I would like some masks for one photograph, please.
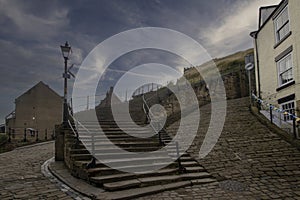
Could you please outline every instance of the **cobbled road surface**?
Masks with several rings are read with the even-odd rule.
[[[39,144],[39,145],[16,149],[10,152],[0,154],[0,200],[15,199],[28,199],[32,200],[37,199],[73,199],[67,193],[62,191],[56,184],[52,182],[46,177],[42,174],[41,169],[42,164],[47,160],[54,156],[54,142],[44,144]]]
[[[192,155],[213,175],[217,178],[218,182],[212,184],[198,185],[160,193],[140,198],[140,200],[166,200],[173,199],[177,200],[186,199],[300,199],[300,151],[283,140],[263,125],[249,112],[248,105],[249,100],[246,98],[228,101],[226,121],[220,138],[214,149],[204,159],[197,159],[198,153],[209,124],[210,116],[210,106],[208,105],[201,108],[201,120],[198,134],[188,152]],[[0,155],[0,200],[13,199],[73,199],[72,194],[62,190],[59,186],[41,173],[41,165],[54,155],[54,143],[50,143],[40,145],[17,149]],[[175,131],[179,123],[174,123],[169,129],[170,132]]]
[[[218,183],[203,185],[196,185],[192,187],[182,188],[153,195],[141,198],[139,200],[156,200],[161,199],[165,200],[172,199],[178,200],[185,199],[252,199],[256,200],[263,199],[300,199],[300,151],[283,140],[258,121],[256,117],[249,111],[249,98],[228,100],[226,120],[221,136],[213,150],[204,159],[199,159],[199,151],[208,127],[210,120],[210,105],[203,106],[200,110],[201,119],[198,134],[188,152],[194,157],[214,176],[218,179]],[[169,127],[169,132],[175,132],[180,123],[178,122]],[[188,132],[188,127],[184,130]]]

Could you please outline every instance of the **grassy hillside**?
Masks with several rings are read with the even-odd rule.
[[[200,68],[208,73],[211,69],[215,64],[219,70],[221,74],[225,74],[237,71],[244,67],[245,63],[244,58],[247,54],[252,53],[253,53],[253,49],[247,49],[249,50],[242,51],[226,56],[227,57],[217,58],[213,59],[213,60],[196,67],[196,68]],[[195,68],[191,68],[186,71],[184,75],[186,79],[188,79],[191,83],[196,82],[202,79],[198,72]]]

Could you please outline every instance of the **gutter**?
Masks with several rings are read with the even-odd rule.
[[[258,31],[253,31],[255,32],[251,32],[250,35],[254,40],[255,44],[256,60],[257,71],[258,85],[258,96],[261,100],[261,89],[260,74],[259,59],[258,48],[257,41],[257,37]]]

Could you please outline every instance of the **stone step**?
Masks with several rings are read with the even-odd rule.
[[[197,173],[191,173],[176,175],[156,176],[150,177],[138,178],[129,180],[121,181],[117,181],[109,183],[104,183],[103,185],[104,189],[108,190],[109,191],[114,191],[136,187],[143,187],[161,184],[166,184],[180,181],[198,179],[211,178],[211,175],[206,172],[199,172]]]
[[[99,186],[101,186],[105,183],[109,183],[112,182],[128,180],[136,178],[136,176],[135,174],[123,173],[119,173],[121,174],[105,175],[92,177],[91,176],[89,180],[90,182]]]
[[[157,142],[115,142],[112,144],[113,143],[105,142],[95,142],[94,144],[90,143],[85,143],[85,145],[81,144],[80,143],[79,148],[81,147],[92,148],[92,145],[94,145],[95,149],[101,149],[106,148],[113,147],[113,145],[114,145],[118,146],[122,148],[131,147],[160,147],[161,145]]]
[[[111,145],[115,145],[120,147],[126,151],[135,152],[144,152],[155,151],[161,148],[162,148],[158,141],[155,140],[157,139],[152,139],[146,140],[148,139],[130,140],[126,140],[126,142],[124,142],[124,140],[113,139],[108,141],[106,140],[95,139],[94,142],[94,147],[97,153],[98,152],[102,152],[119,151]],[[80,150],[81,149],[85,150],[87,146],[90,150],[92,146],[92,142],[88,140],[80,140],[79,143],[76,148]],[[170,156],[176,156],[177,154],[177,150],[175,146],[171,144],[166,147],[166,149]],[[76,143],[76,139],[70,139],[70,138],[66,140],[66,142],[71,148]],[[186,154],[181,150],[180,149],[180,153],[182,153],[182,151],[184,156]]]
[[[108,121],[101,121],[101,129],[100,131],[98,122],[86,122],[84,123],[88,131],[81,127],[79,129],[81,143],[75,147],[73,144],[76,140],[74,135],[67,136],[67,142],[69,147],[68,152],[73,163],[73,175],[89,181],[92,184],[99,186],[109,191],[113,196],[111,199],[122,197],[126,198],[137,197],[145,193],[155,192],[162,188],[165,190],[187,185],[207,183],[214,181],[204,168],[199,165],[199,163],[192,158],[187,153],[183,153],[180,159],[182,165],[185,169],[185,174],[180,174],[178,167],[178,162],[176,161],[177,151],[175,143],[169,143],[172,139],[165,131],[161,131],[161,139],[168,145],[164,154],[155,151],[163,147],[158,140],[158,135],[146,138],[133,137],[125,132],[139,134],[143,136],[151,135],[152,131],[147,128],[141,127],[132,127],[130,123],[125,121],[121,122],[121,126],[126,128],[122,131],[115,122],[107,120]],[[93,157],[87,149],[91,149],[92,145],[94,148],[94,153],[102,158],[101,162],[97,160],[95,168],[90,169],[86,169],[87,164],[91,161]],[[142,154],[136,154],[133,158],[131,152],[147,152],[149,156],[146,157]],[[115,146],[116,145],[126,151],[121,153]],[[142,191],[135,194],[128,194],[132,190],[137,191]],[[122,194],[116,191],[121,189]],[[152,172],[154,168],[159,170]],[[182,151],[179,146],[179,152],[184,152]],[[135,173],[126,173],[129,171]]]
[[[108,152],[104,153],[100,151],[96,152],[95,151],[95,156],[101,156],[101,159],[121,159],[132,158],[133,156],[136,158],[144,158],[145,156],[145,154],[143,153],[124,152]],[[90,152],[85,152],[85,153],[78,154],[80,153],[75,154],[71,154],[72,159],[73,158],[78,158],[74,160],[87,160],[92,159],[92,156]],[[149,155],[153,157],[161,157],[162,155],[160,151],[155,151],[157,152],[150,152],[146,154],[148,155]],[[166,152],[164,155],[165,157],[168,156],[171,158]],[[186,157],[182,159],[187,161]]]
[[[189,162],[196,161],[194,159],[187,155],[185,156],[181,156],[180,159],[182,162]],[[177,158],[176,159],[177,161]]]
[[[77,124],[73,124],[79,126],[106,126],[108,127],[123,126],[133,127],[138,126],[143,127],[147,125],[148,124],[140,123],[141,122],[135,123],[137,122],[123,121],[118,122],[112,121],[101,121],[99,122],[81,122]]]
[[[177,168],[177,163],[175,162],[160,162],[140,164],[133,163],[131,166],[130,164],[125,166],[124,165],[120,166],[116,166],[115,169],[113,169],[98,161],[96,163],[96,167],[92,169],[88,169],[88,171],[94,172],[92,171],[97,171],[101,170],[101,174],[106,174],[115,173],[117,170],[117,173],[120,173],[122,171],[130,171],[140,173],[147,173],[152,171],[154,167],[158,169],[165,168]],[[76,161],[75,160],[74,165],[80,168],[85,169],[87,165],[90,161],[85,160],[83,161]],[[189,166],[187,167],[197,166],[194,164],[189,164]]]
[[[132,140],[143,141],[147,141],[149,140],[159,142],[159,140],[157,136],[149,137],[151,138],[146,138],[134,137],[126,134],[122,135],[116,134],[112,135],[108,134],[110,135],[95,135],[92,137],[91,135],[81,135],[79,136],[79,140],[84,141],[92,141],[93,137],[96,142],[97,141],[103,141],[107,140],[114,141],[128,141]],[[76,137],[74,136],[70,136],[66,139],[69,140],[76,140]]]
[[[135,171],[144,171],[142,172],[149,171],[146,169],[152,169],[151,166],[154,165],[159,167],[161,166],[162,168],[167,166],[167,167],[171,168],[173,167],[177,167],[177,162],[173,161],[174,162],[158,163],[150,163],[150,166],[149,164],[135,165],[130,165],[126,166],[118,167],[119,170],[123,170],[128,171],[128,170],[132,171],[136,169],[138,169]],[[186,168],[195,167],[199,167],[200,165],[195,161],[186,161],[182,160],[181,163],[182,166]],[[85,169],[90,160],[75,160],[74,165],[79,167],[80,168]],[[104,167],[106,171],[110,171],[107,169],[107,166],[97,160],[96,163],[96,167],[94,168],[99,168],[104,169]]]
[[[186,167],[186,172],[192,173],[195,172],[202,172],[206,171],[203,167],[199,166],[195,166],[193,167]]]
[[[110,131],[103,133],[105,132],[96,131],[92,132],[94,131],[87,132],[85,131],[81,131],[80,133],[79,131],[79,136],[83,137],[86,136],[100,136],[104,137],[105,136],[109,138],[110,137],[124,137],[122,138],[132,137],[134,137],[127,133],[129,132],[117,131]],[[133,134],[141,136],[138,138],[143,138],[141,137],[148,138],[149,136],[149,135],[153,137],[158,137],[157,135],[147,132],[138,132],[138,131]]]
[[[136,124],[133,126],[130,124],[101,124],[99,125],[96,124],[92,125],[87,125],[88,127],[93,128],[99,128],[100,125],[101,129],[105,130],[106,129],[113,129],[118,128],[119,130],[121,126],[122,130],[123,128],[134,129],[132,128],[136,129],[137,128],[141,130],[149,130],[150,126],[148,129],[144,124]]]
[[[200,165],[195,161],[181,161],[182,166],[187,167],[195,167]]]
[[[86,160],[82,160],[84,161],[76,161],[75,160],[74,165],[87,171],[87,172],[91,177],[94,174],[108,175],[112,174],[119,173],[122,171],[134,171],[142,173],[151,172],[153,169],[153,165],[157,168],[172,169],[178,169],[178,163],[176,162],[168,162],[164,163],[162,162],[158,163],[144,164],[136,164],[124,166],[118,166],[118,168],[114,169],[111,168],[98,161],[96,161],[96,167],[91,169],[85,169],[87,165],[90,161]],[[182,166],[186,168],[187,172],[191,172],[204,171],[204,167],[203,169],[197,162],[193,161],[183,161],[181,162]]]
[[[107,167],[101,167],[97,168],[87,169],[88,176],[90,177],[103,176],[108,175],[124,173],[117,170]],[[168,166],[155,172],[161,175],[175,174],[179,172],[178,171],[177,163],[175,163],[173,164]],[[190,173],[201,172],[207,171],[202,167],[200,166],[196,166],[194,167],[186,167],[186,172]],[[153,173],[149,173],[145,174],[140,174],[140,176],[146,176],[153,175]]]
[[[97,163],[97,166],[103,166],[106,164],[112,165],[118,167],[138,166],[139,165],[146,165],[150,166],[154,164],[169,163],[173,162],[172,161],[170,158],[165,156],[166,157],[160,156],[162,157],[153,156],[155,157],[141,157],[129,158],[109,159],[104,159]],[[90,161],[92,158],[93,157],[89,154],[73,154],[75,155],[71,155],[71,158],[76,161]]]
[[[80,139],[81,142],[85,144],[92,144],[92,142],[99,144],[104,144],[108,142],[109,141],[114,144],[121,144],[125,143],[123,144],[130,143],[141,143],[145,142],[158,143],[158,140],[156,139],[138,139],[134,138],[126,139],[126,141],[123,140],[125,139],[101,139],[97,138],[95,139]]]
[[[95,137],[87,136],[80,136],[79,139],[80,141],[85,142],[93,142],[91,141],[98,142],[104,142],[108,140],[114,142],[122,142],[129,141],[127,142],[141,141],[145,141],[158,142],[158,139],[156,138],[150,138],[144,139],[146,138],[127,137],[126,139],[121,137],[122,138],[116,138],[118,137],[111,138],[100,136]]]
[[[125,133],[131,132],[136,133],[134,132],[145,133],[150,133],[154,132],[150,129],[144,128],[121,128],[123,129],[117,128],[105,128],[99,129],[99,127],[91,127],[87,126],[84,128],[78,128],[79,133],[82,132],[87,132],[87,129],[90,132],[96,133],[100,133],[115,132],[127,132]]]
[[[193,161],[195,160],[191,158],[190,155],[186,154],[184,154],[180,156],[180,160],[183,161]],[[176,153],[172,154],[168,153],[168,157],[169,155],[171,159],[172,157],[173,160],[177,160],[178,158],[177,159],[177,154]]]
[[[115,191],[119,190],[132,188],[135,187],[140,187],[141,183],[139,180],[135,179],[130,179],[132,180],[120,181],[112,183],[109,183],[103,184],[104,188],[105,189],[109,191]]]
[[[125,119],[127,120],[123,119],[117,119],[117,121],[116,121],[113,119],[106,119],[102,118],[97,120],[92,120],[87,118],[85,119],[77,119],[80,120],[80,123],[85,124],[98,124],[96,123],[105,124],[117,124],[115,123],[122,124],[133,124],[131,123],[140,124],[144,124],[144,121],[143,120],[139,120]]]
[[[126,136],[135,137],[131,135],[136,135],[145,137],[148,136],[146,137],[157,135],[152,132],[148,131],[135,131],[137,132],[131,131],[125,132],[121,130],[113,131],[103,131],[97,130],[93,131],[89,130],[89,132],[85,131],[80,131],[78,132],[80,136],[113,136],[117,135],[122,136]]]
[[[146,147],[142,145],[138,146],[137,145],[133,146],[124,144],[120,144],[121,148],[126,152],[123,153],[130,152],[134,152],[139,153],[141,154],[145,152],[155,154],[159,149],[160,151],[162,147],[160,145],[152,146],[146,146]],[[99,154],[108,154],[119,153],[120,149],[114,146],[102,145],[97,144],[95,145],[94,146],[94,153]],[[69,146],[71,154],[89,154],[92,149],[92,145],[90,144],[85,145],[81,143],[77,145],[77,149],[72,149],[70,148],[74,145],[73,144],[72,142]],[[173,158],[177,158],[177,153],[176,149],[172,149],[166,148],[166,153],[169,157]],[[182,158],[190,156],[187,153],[183,152],[180,157]],[[87,146],[88,150],[86,148]]]
[[[144,196],[158,193],[164,191],[168,190],[172,190],[185,187],[190,186],[192,185],[190,181],[181,181],[179,182],[162,185],[158,185],[141,188],[135,188],[119,191],[111,192],[102,194],[107,196],[107,199],[115,200],[128,199],[132,199]],[[99,198],[99,199],[103,198],[102,196],[97,198]]]
[[[143,140],[150,139],[155,139],[159,142],[158,135],[154,134],[155,135],[148,133],[150,134],[138,133],[133,134],[135,135],[130,135],[126,133],[122,132],[109,132],[107,133],[88,133],[90,134],[84,133],[79,133],[79,138],[86,139],[92,138],[104,139],[108,138],[109,139],[121,139],[125,140],[130,139],[139,139]],[[73,136],[74,138],[76,137],[74,136]],[[71,136],[70,138],[72,138]]]
[[[87,128],[94,129],[120,129],[120,127],[124,128],[133,129],[137,129],[137,128],[141,130],[143,129],[147,130],[146,126],[143,124],[135,124],[133,125],[128,123],[128,124],[121,123],[119,124],[102,124],[96,123],[92,124],[86,123],[87,124],[83,123],[85,124],[77,125],[78,130],[79,129],[83,129]],[[148,129],[149,130],[150,126]]]
[[[124,151],[135,152],[152,152],[157,150],[161,147],[126,147],[128,148],[123,148]],[[117,148],[95,148],[95,153],[111,153],[118,152],[121,151]],[[82,144],[82,148],[72,149],[70,149],[71,154],[82,154],[89,153],[89,152]]]
[[[108,175],[124,173],[126,172],[121,172],[117,170],[112,169],[110,168],[108,169],[104,167],[102,168],[100,168],[88,169],[89,176],[92,177],[103,176],[104,174]],[[175,167],[171,168],[164,168],[154,172],[143,173],[139,174],[134,174],[136,178],[138,176],[141,177],[152,176],[156,174],[157,175],[166,175],[176,173],[178,172],[178,168],[174,168]],[[111,173],[106,173],[106,172],[110,172]]]
[[[117,174],[110,175],[94,176],[90,177],[90,181],[95,184],[97,185],[101,185],[101,186],[105,183],[109,183],[113,182],[139,178],[157,176],[164,176],[178,173],[178,169],[172,168],[174,169],[161,169],[157,171],[148,173],[140,174],[121,173]]]
[[[116,122],[114,120],[108,119],[107,120],[103,119],[102,120],[94,121],[80,121],[81,124],[98,124],[96,123],[100,124],[98,123],[103,124],[116,124]],[[134,122],[129,120],[125,120],[127,121],[118,121],[118,123],[123,124],[131,124]],[[135,122],[133,123],[139,124],[143,124],[143,122],[141,121],[134,121]]]
[[[106,166],[101,167],[91,168],[86,170],[89,177],[101,176],[110,175],[123,173],[123,172]]]

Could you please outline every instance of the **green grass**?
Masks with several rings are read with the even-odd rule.
[[[8,139],[8,138],[5,134],[1,133],[0,134],[0,153],[5,152],[5,147],[7,143]]]
[[[6,142],[8,138],[7,137],[7,136],[1,133],[0,134],[0,145],[1,145]]]
[[[213,61],[215,62],[208,61],[210,62],[205,63],[200,66],[195,67],[197,68],[201,68],[202,72],[209,74],[212,69],[216,65],[221,74],[225,74],[232,73],[236,72],[242,69],[244,69],[245,61],[244,63],[244,58],[247,54],[252,53],[253,53],[253,49],[249,49],[247,50],[238,52],[227,56],[222,58],[215,58]],[[195,68],[191,68],[187,73],[186,71],[185,77],[191,84],[196,83],[203,79]]]

